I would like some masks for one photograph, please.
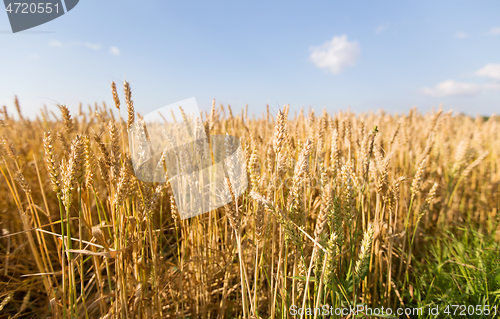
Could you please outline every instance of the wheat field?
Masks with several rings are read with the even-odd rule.
[[[125,81],[122,95],[113,82],[111,90],[115,106],[94,105],[73,114],[62,104],[58,114],[42,109],[36,119],[24,117],[16,97],[17,115],[3,107],[0,125],[0,318],[292,318],[291,309],[323,307],[341,308],[362,305],[395,309],[452,305],[493,306],[500,303],[500,116],[474,117],[438,110],[424,114],[413,108],[406,114],[336,112],[305,110],[290,115],[288,107],[249,117],[247,108],[237,112],[214,101],[211,112],[204,115],[204,130],[210,135],[230,134],[240,139],[245,157],[249,189],[240,197],[223,207],[189,219],[180,219],[170,184],[141,182],[135,175],[128,145],[128,129],[141,115],[135,113],[130,86]],[[424,312],[421,316],[407,315],[401,317],[435,318]],[[491,318],[496,309],[476,317]],[[307,314],[303,317],[316,318],[323,314]],[[438,318],[455,317],[441,312]]]

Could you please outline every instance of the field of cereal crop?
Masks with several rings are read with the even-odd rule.
[[[211,135],[229,134],[240,139],[246,162],[248,189],[236,200],[226,206],[189,219],[180,220],[170,184],[141,182],[135,175],[128,145],[128,130],[141,116],[135,113],[129,84],[124,82],[124,91],[112,87],[115,106],[97,105],[72,113],[62,104],[58,115],[42,109],[36,120],[23,117],[22,104],[14,102],[19,114],[10,114],[4,106],[0,123],[0,318],[292,318],[291,310],[330,306],[334,309],[363,305],[393,309],[440,307],[440,318],[455,317],[443,310],[448,305],[480,306],[474,317],[492,318],[500,301],[500,116],[474,117],[438,110],[423,115],[416,108],[405,114],[335,112],[309,109],[290,114],[288,106],[253,117],[247,109],[237,110],[214,102],[211,112],[203,115],[205,131]],[[120,118],[117,108],[127,109],[128,118]],[[305,312],[304,318],[322,317]],[[393,314],[393,318],[417,317]],[[424,310],[421,318],[433,317]]]

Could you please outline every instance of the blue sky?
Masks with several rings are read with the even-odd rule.
[[[6,105],[13,112],[13,97],[18,94],[24,114],[35,114],[44,104],[57,111],[56,103],[63,103],[75,111],[80,101],[85,105],[103,101],[112,106],[111,81],[121,82],[126,78],[131,84],[136,110],[144,114],[177,101],[195,96],[201,109],[209,109],[213,98],[238,110],[248,103],[250,113],[262,114],[268,104],[275,110],[289,103],[292,111],[311,106],[318,111],[324,108],[332,112],[349,108],[357,112],[384,110],[388,112],[406,112],[415,105],[424,112],[443,103],[444,110],[486,115],[500,111],[500,1],[486,1],[284,1],[166,1],[82,0],[75,8],[60,18],[26,31],[12,34],[6,13],[0,13],[0,105]]]

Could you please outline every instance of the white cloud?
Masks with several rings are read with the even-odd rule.
[[[99,50],[103,47],[99,44],[91,43],[88,42],[85,42],[84,45],[85,47],[95,50]]]
[[[50,46],[55,47],[62,47],[62,43],[60,41],[56,40],[55,41],[54,39],[50,41],[49,44]]]
[[[318,68],[327,69],[334,74],[342,73],[348,67],[355,65],[360,53],[360,47],[356,41],[349,42],[346,35],[336,36],[330,41],[326,42],[320,46],[312,47],[310,48],[311,52],[310,58]]]
[[[110,50],[109,50],[112,55],[119,56],[121,53],[118,47],[114,46],[110,47]]]
[[[460,31],[455,33],[455,37],[459,39],[463,39],[467,37],[468,36],[467,33]]]
[[[487,64],[487,65],[475,72],[475,75],[488,78],[492,80],[500,81],[500,64]]]
[[[500,35],[500,27],[495,27],[491,28],[488,32],[489,34],[494,36],[499,35]]]
[[[469,96],[479,94],[483,89],[482,87],[476,84],[470,83],[457,82],[452,80],[448,80],[439,83],[433,88],[426,87],[421,89],[421,92],[426,95],[434,97],[457,96]]]
[[[377,26],[376,30],[375,28],[375,33],[378,34],[382,33],[383,32],[389,28],[389,24],[388,23],[381,25]]]

